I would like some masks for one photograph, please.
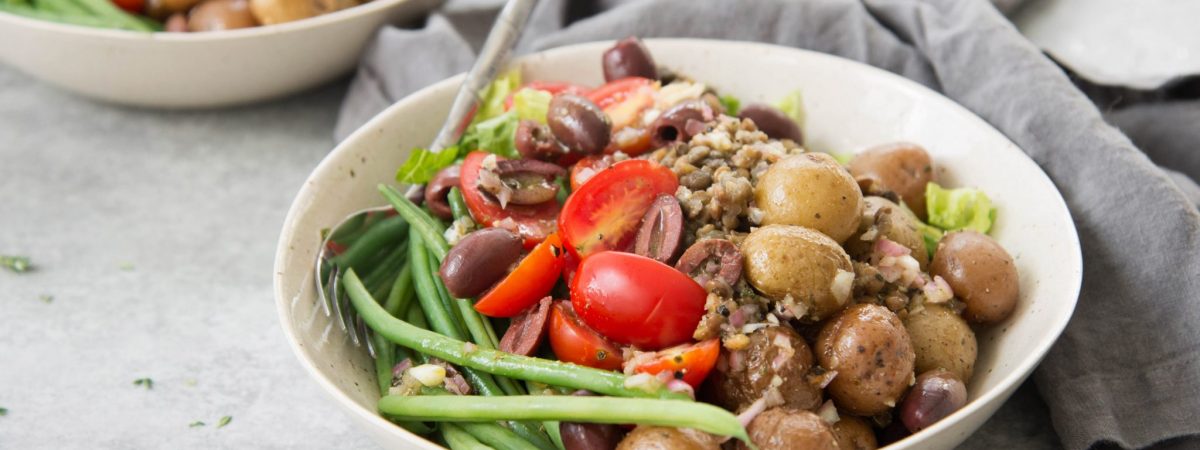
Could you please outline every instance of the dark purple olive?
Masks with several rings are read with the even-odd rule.
[[[624,434],[617,425],[609,424],[561,422],[560,427],[560,434],[565,450],[613,450],[618,446]],[[572,395],[581,396],[591,396],[588,391],[577,391]]]
[[[950,372],[938,369],[926,372],[917,377],[915,383],[906,396],[899,410],[899,418],[908,430],[915,433],[934,424],[964,406],[967,401],[967,396],[965,384]]]
[[[738,113],[739,118],[752,120],[758,128],[771,138],[778,139],[789,139],[797,143],[802,143],[802,133],[798,125],[792,119],[776,108],[763,104],[756,104],[745,105]]]
[[[567,149],[557,141],[548,126],[532,120],[521,120],[514,136],[514,146],[523,158],[528,159],[546,161],[553,160],[567,153]]]
[[[697,282],[703,286],[709,282],[718,279],[722,281],[728,286],[734,286],[740,278],[743,270],[743,257],[736,245],[726,239],[706,239],[697,242],[687,249],[680,258],[676,265],[677,269],[693,277]]]
[[[639,38],[632,36],[617,42],[612,48],[605,51],[602,58],[603,71],[606,82],[610,82],[616,80],[629,77],[640,77],[652,79],[658,79],[657,70],[653,59],[647,49]]]
[[[531,306],[513,318],[509,327],[501,339],[499,349],[504,352],[529,356],[533,355],[542,342],[547,331],[549,313],[552,302],[552,298],[548,296]]]
[[[520,259],[522,248],[522,240],[516,233],[500,228],[486,228],[468,234],[452,247],[443,261],[439,271],[440,276],[450,294],[458,298],[472,298],[481,294],[508,273],[510,267]]]
[[[654,121],[651,126],[652,134],[651,139],[654,147],[662,147],[674,142],[686,142],[694,135],[704,132],[707,123],[715,119],[715,112],[702,100],[692,99],[683,101],[667,110]]]
[[[588,99],[573,94],[561,94],[554,97],[550,102],[547,117],[548,127],[556,138],[571,151],[587,154],[593,154],[601,152],[610,143],[612,127],[608,116],[598,107]]]
[[[662,194],[657,197],[642,219],[641,225],[635,240],[634,253],[669,264],[674,257],[679,251],[683,232],[683,213],[678,201],[672,194]]]
[[[503,204],[533,205],[555,200],[560,186],[555,182],[555,178],[566,175],[565,169],[557,165],[541,161],[520,159],[499,161],[494,172],[495,178],[491,178],[491,174],[482,174],[480,188],[496,197]]]
[[[448,202],[448,195],[451,188],[460,186],[460,166],[456,165],[451,165],[439,171],[430,182],[426,184],[423,195],[425,203],[433,214],[443,219],[450,219],[454,217]]]
[[[883,447],[899,441],[911,435],[911,434],[900,421],[894,421],[880,430],[877,436],[878,445]]]

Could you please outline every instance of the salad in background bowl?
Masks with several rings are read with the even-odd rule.
[[[834,449],[834,445],[950,447],[964,439],[1016,388],[1066,324],[1078,287],[1078,246],[1065,207],[1043,174],[1004,138],[958,106],[896,77],[831,57],[767,46],[690,40],[651,42],[648,51],[636,39],[555,50],[530,56],[493,85],[459,145],[435,154],[416,147],[403,161],[382,149],[431,135],[415,112],[447,100],[454,79],[417,94],[375,119],[330,156],[301,191],[281,238],[276,287],[284,324],[306,366],[384,442],[414,444],[412,431],[455,447],[473,439],[489,444],[605,448],[714,448],[731,436],[747,447],[778,448],[779,441]],[[408,227],[396,245],[372,249],[380,261],[407,260],[403,267],[346,263],[343,288],[385,349],[375,361],[327,334],[296,275],[313,249],[311,226],[332,223],[351,206],[319,200],[326,196],[357,199],[357,206],[374,205],[372,180]],[[428,183],[420,207],[391,186],[385,163],[401,167],[394,178],[405,183]],[[1024,173],[1026,188],[994,175],[986,163]],[[1063,270],[1049,254],[1077,264],[1054,284],[1047,272]],[[347,390],[345,380],[360,372],[376,375]],[[350,165],[358,174],[351,180],[331,178]],[[458,424],[511,419],[508,427]],[[1057,233],[1012,233],[1048,226]],[[1029,185],[1040,186],[1039,197],[1025,197]],[[631,431],[597,423],[641,425]],[[1027,216],[1028,209],[1056,212],[1047,216]],[[354,249],[356,241],[334,241],[339,248]]]

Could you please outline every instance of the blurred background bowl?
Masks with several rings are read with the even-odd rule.
[[[331,80],[352,70],[367,43],[381,25],[415,17],[438,6],[444,0],[375,0],[358,6],[299,21],[250,28],[198,33],[147,33],[74,26],[0,13],[0,61],[62,89],[103,101],[136,106],[173,109],[218,107],[256,102],[295,93]]]
[[[1053,183],[1015,144],[970,111],[937,93],[895,74],[834,56],[766,44],[684,39],[651,39],[646,41],[657,63],[747,102],[772,102],[798,89],[803,92],[805,146],[815,151],[855,152],[880,143],[907,141],[918,143],[931,152],[942,185],[978,187],[988,194],[1000,212],[991,234],[1014,257],[1020,278],[1022,296],[1011,319],[977,331],[979,355],[968,391],[970,403],[949,417],[889,447],[893,449],[950,449],[962,442],[988,419],[1029,375],[1069,322],[1079,293],[1082,265],[1079,243],[1069,211]],[[312,267],[323,229],[331,227],[352,211],[385,204],[376,187],[380,183],[394,183],[394,172],[407,158],[407,149],[426,146],[435,137],[461,79],[461,75],[416,92],[375,117],[332,151],[303,184],[285,221],[276,252],[274,286],[280,321],[298,358],[317,382],[374,438],[387,448],[438,448],[378,416],[376,406],[380,395],[372,362],[364,348],[355,347],[316,302]],[[603,82],[599,55],[613,43],[603,42],[564,47],[523,57],[517,61],[525,80],[555,80],[597,86]]]

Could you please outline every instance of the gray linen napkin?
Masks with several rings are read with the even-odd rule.
[[[690,0],[602,3],[544,0],[520,49],[530,51],[574,43],[638,35],[644,37],[694,37],[768,42],[834,54],[889,70],[933,88],[969,108],[1010,137],[1050,175],[1066,199],[1081,238],[1085,268],[1082,294],[1072,322],[1033,377],[1049,408],[1055,428],[1067,449],[1083,449],[1098,443],[1141,448],[1168,439],[1200,434],[1200,355],[1200,214],[1181,188],[1194,192],[1195,186],[1185,175],[1176,175],[1180,187],[1119,131],[1106,124],[1100,113],[1051,61],[1030,44],[988,2],[952,0],[907,1],[891,0],[740,1]],[[340,139],[390,103],[436,80],[467,69],[470,58],[462,37],[436,16],[421,30],[384,30],[367,52],[343,108],[336,132]],[[1155,156],[1157,161],[1195,161],[1197,140],[1155,144],[1160,151],[1180,154]],[[483,1],[452,3],[446,13],[477,13]],[[604,11],[566,26],[567,17]],[[1182,174],[1196,176],[1189,164],[1182,164]],[[1171,139],[1160,133],[1149,133],[1154,139]]]

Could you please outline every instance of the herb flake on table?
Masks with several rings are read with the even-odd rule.
[[[232,418],[231,416],[224,416],[219,419],[219,420],[216,426],[217,428],[221,428],[227,425],[231,422]]]
[[[206,426],[205,422],[201,421],[196,421],[192,422],[188,425],[190,428],[201,427]]]
[[[0,255],[0,266],[1,266],[15,273],[23,273],[29,271],[32,266],[30,259],[26,256],[6,255]]]
[[[140,378],[133,381],[133,385],[145,387],[148,390],[152,389],[154,384],[152,379],[148,378]]]
[[[54,295],[43,294],[38,296],[39,298],[42,302],[47,303],[51,303],[54,299]]]
[[[118,266],[120,270],[125,271],[130,271],[134,270],[135,267],[133,263],[129,262],[121,262]]]
[[[0,416],[6,416],[8,412],[8,409],[3,407],[0,407]]]

